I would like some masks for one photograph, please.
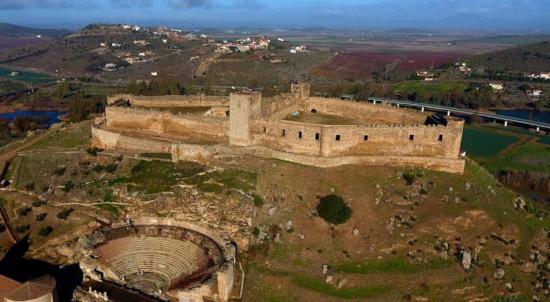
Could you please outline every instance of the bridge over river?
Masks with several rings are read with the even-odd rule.
[[[534,127],[537,132],[543,129],[549,132],[550,128],[550,123],[535,121],[531,120],[500,115],[493,113],[452,107],[407,101],[385,98],[371,97],[367,99],[374,104],[390,104],[399,107],[401,106],[413,108],[418,108],[423,112],[427,110],[439,112],[445,112],[447,116],[452,114],[465,115],[475,115],[496,121],[502,121],[505,127],[510,123],[518,124],[518,125]]]

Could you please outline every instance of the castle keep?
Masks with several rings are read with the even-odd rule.
[[[458,157],[464,121],[458,118],[434,116],[409,109],[401,109],[389,106],[311,97],[309,83],[292,84],[291,93],[263,100],[259,92],[234,92],[228,97],[180,96],[147,97],[128,95],[117,95],[109,97],[104,118],[98,120],[92,129],[93,145],[98,148],[171,153],[173,161],[188,160],[206,163],[215,157],[234,156],[248,154],[270,158],[276,158],[313,166],[328,167],[348,164],[383,165],[424,168],[454,173],[463,173],[464,161]]]

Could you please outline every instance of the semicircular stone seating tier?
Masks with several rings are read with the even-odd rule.
[[[208,258],[202,248],[191,242],[168,238],[158,237],[122,237],[110,241],[96,248],[97,255],[101,263],[106,266],[122,280],[127,277],[138,274],[146,274],[151,273],[159,276],[163,279],[165,284],[183,274],[189,274],[200,269],[205,269],[208,265]]]

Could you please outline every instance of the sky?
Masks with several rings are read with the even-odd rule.
[[[143,0],[0,0],[0,22],[6,22],[24,26],[79,28],[91,23],[131,24],[145,26],[168,26],[180,28],[221,27],[279,27],[283,28],[298,27],[353,28],[359,29],[382,28],[458,29],[505,30],[534,30],[550,31],[550,0],[339,0]]]

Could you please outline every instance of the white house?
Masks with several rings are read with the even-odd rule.
[[[504,87],[502,83],[490,83],[488,84],[493,90],[494,91],[499,91],[504,89]]]
[[[540,97],[543,91],[540,89],[532,89],[530,93],[529,94],[530,96],[535,97]]]

